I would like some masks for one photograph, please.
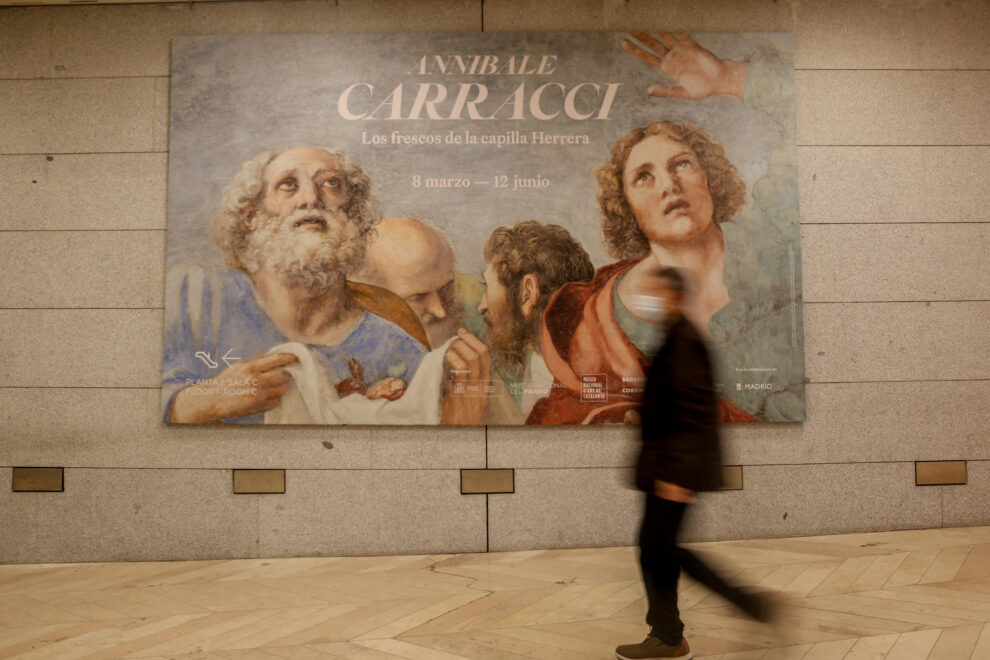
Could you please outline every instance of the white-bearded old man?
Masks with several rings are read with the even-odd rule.
[[[169,270],[166,286],[166,320],[163,371],[163,419],[175,423],[264,423],[266,411],[275,411],[303,374],[300,367],[316,368],[316,399],[329,402],[325,416],[318,411],[306,418],[283,417],[277,421],[309,423],[333,420],[343,423],[375,423],[379,408],[356,405],[368,399],[384,406],[403,397],[428,353],[426,338],[415,317],[401,299],[375,287],[347,282],[347,275],[361,266],[369,234],[378,218],[369,178],[360,166],[338,152],[312,147],[299,147],[280,152],[265,152],[248,161],[223,192],[221,207],[214,216],[211,229],[214,244],[223,253],[228,269],[186,265]],[[421,402],[422,416],[400,419],[398,423],[479,424],[484,412],[484,398],[448,396],[453,380],[488,381],[489,361],[485,344],[463,330],[431,364],[432,384],[443,386],[443,401]],[[334,414],[336,403],[351,401],[346,412]],[[222,357],[241,358],[227,366]]]

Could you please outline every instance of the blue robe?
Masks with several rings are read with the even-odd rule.
[[[169,270],[166,289],[162,408],[163,420],[167,422],[175,395],[189,385],[210,386],[202,382],[217,377],[227,366],[222,357],[248,359],[262,355],[275,346],[290,341],[274,324],[259,304],[249,277],[243,273],[228,269],[197,266],[183,266]],[[387,377],[398,377],[410,382],[426,350],[423,345],[395,324],[375,314],[364,312],[361,321],[341,342],[333,346],[309,345],[326,366],[335,385],[352,375],[347,362],[353,357],[361,364],[365,383],[371,384]],[[264,415],[260,414],[223,420],[234,423],[262,424]]]

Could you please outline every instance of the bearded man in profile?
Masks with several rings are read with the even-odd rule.
[[[541,351],[540,322],[544,312],[555,293],[564,285],[571,282],[589,282],[595,273],[592,261],[580,243],[562,226],[527,219],[512,226],[497,227],[486,240],[483,251],[486,267],[483,274],[485,290],[477,308],[487,327],[487,341],[491,349],[494,367],[506,385],[521,414],[519,422],[524,420],[537,400],[549,394],[553,376],[547,368]]]

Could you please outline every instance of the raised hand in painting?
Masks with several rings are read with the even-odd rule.
[[[299,361],[294,355],[287,353],[275,353],[237,362],[225,369],[217,376],[203,383],[188,387],[179,391],[174,400],[169,421],[176,423],[207,423],[264,412],[277,407],[289,389],[291,376],[284,366]]]
[[[490,360],[489,349],[482,341],[466,330],[461,328],[445,354],[446,371],[448,376],[444,381],[442,411],[442,423],[446,425],[477,425],[483,423],[488,400],[486,392],[471,388],[486,388],[490,383]]]
[[[695,42],[687,33],[662,32],[654,34],[634,32],[629,34],[637,41],[625,39],[622,45],[626,51],[676,82],[678,85],[653,84],[646,89],[650,96],[695,100],[699,100],[715,95],[729,95],[742,98],[749,63],[721,59]]]

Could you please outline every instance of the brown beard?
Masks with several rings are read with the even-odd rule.
[[[524,373],[527,354],[539,327],[540,316],[534,313],[529,319],[523,315],[515,301],[509,301],[506,318],[500,318],[494,323],[490,316],[490,311],[483,315],[486,327],[485,339],[491,350],[493,364],[505,380],[520,380]]]

